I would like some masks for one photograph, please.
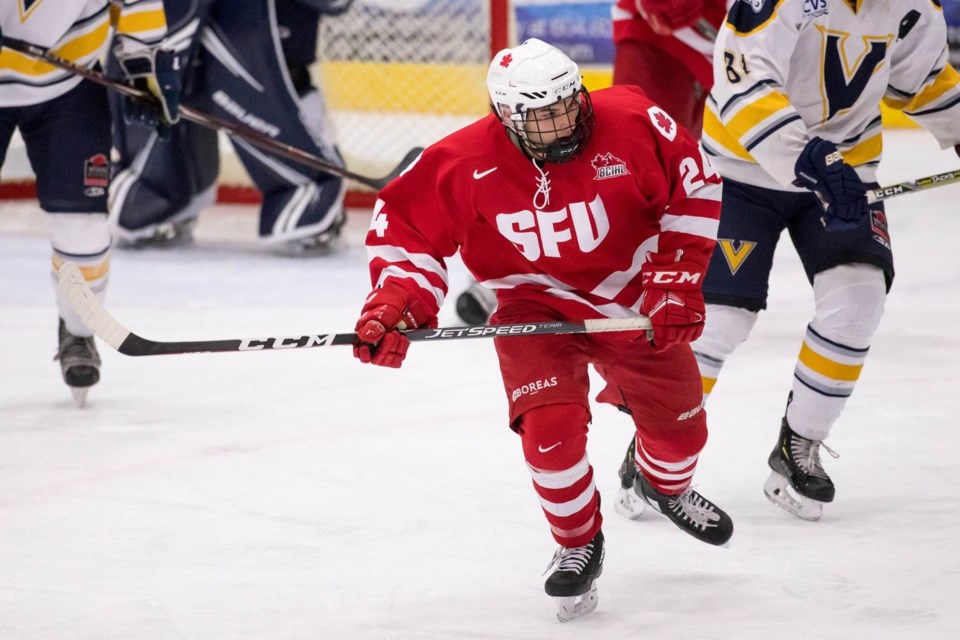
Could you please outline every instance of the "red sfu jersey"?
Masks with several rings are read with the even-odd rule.
[[[615,43],[625,40],[636,40],[660,48],[687,67],[701,85],[708,91],[713,86],[712,56],[714,40],[701,32],[694,26],[682,29],[669,36],[661,36],[654,33],[637,9],[636,0],[618,0],[612,8],[613,26],[613,39]],[[724,21],[728,4],[732,4],[732,0],[704,0],[703,18],[715,29],[719,29]]]
[[[479,281],[494,288],[501,300],[519,297],[544,303],[570,319],[636,317],[642,290],[640,269],[648,254],[681,255],[706,269],[715,243],[720,209],[721,181],[691,136],[633,86],[617,86],[592,93],[596,124],[588,143],[578,158],[563,164],[545,164],[543,177],[535,164],[514,146],[493,114],[452,134],[428,148],[409,169],[380,192],[366,241],[373,285],[402,286],[437,312],[448,290],[445,260],[459,250],[466,266]]]

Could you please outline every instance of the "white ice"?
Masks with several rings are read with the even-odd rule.
[[[729,361],[709,405],[711,435],[698,467],[696,487],[731,513],[737,527],[729,550],[697,543],[654,513],[632,523],[614,513],[618,465],[632,430],[627,419],[608,406],[596,406],[589,450],[604,504],[607,557],[596,613],[561,626],[540,577],[555,548],[526,472],[518,439],[506,426],[505,401],[490,340],[415,344],[401,371],[359,365],[347,347],[298,351],[131,358],[102,346],[103,376],[82,410],[75,407],[54,360],[56,320],[42,216],[31,203],[0,204],[0,640],[334,639],[642,639],[960,638],[960,480],[958,407],[960,287],[960,185],[894,198],[887,203],[898,272],[886,312],[855,394],[828,442],[842,457],[825,461],[839,492],[819,523],[802,522],[769,504],[761,492],[802,335],[812,311],[811,293],[788,241],[780,243],[770,302],[749,340]],[[368,213],[352,214],[344,252],[328,257],[301,259],[275,256],[255,246],[255,210],[236,206],[205,213],[194,246],[182,250],[116,251],[107,306],[120,321],[147,338],[181,340],[350,331],[368,286],[362,239]],[[926,134],[891,134],[881,177],[884,185],[960,166]],[[465,280],[462,267],[454,261],[451,301]],[[442,324],[458,324],[451,308],[443,308]]]

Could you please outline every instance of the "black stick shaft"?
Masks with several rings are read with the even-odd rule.
[[[147,339],[130,332],[118,347],[119,352],[129,356],[172,355],[179,354],[249,351],[284,350],[351,345],[357,342],[357,333],[325,334],[311,334],[295,336],[272,336],[250,339],[233,339],[202,341],[156,341]],[[613,331],[641,331],[649,328],[649,320],[639,317],[625,320],[599,320],[525,323],[421,329],[403,332],[408,339],[415,342],[425,342],[519,336],[590,333]]]
[[[958,182],[960,182],[960,169],[929,176],[884,187],[880,187],[873,189],[867,191],[868,202],[872,203],[907,193],[928,189]]]

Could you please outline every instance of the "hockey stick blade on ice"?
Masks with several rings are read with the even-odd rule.
[[[873,203],[903,194],[937,187],[960,182],[960,169],[896,184],[885,187],[879,187],[875,189],[867,189],[867,195],[868,203]]]
[[[208,128],[225,132],[265,151],[294,161],[311,168],[348,179],[377,190],[381,189],[410,165],[424,149],[418,147],[410,150],[391,173],[381,178],[372,178],[355,173],[332,162],[293,146],[281,142],[250,128],[181,104],[179,109],[182,118]],[[46,49],[21,40],[4,37],[1,46],[43,61],[106,87],[122,95],[150,102],[156,102],[156,98],[151,94],[109,77],[98,71],[83,67],[53,54]]]
[[[74,263],[66,262],[59,270],[59,290],[84,323],[103,341],[124,355],[139,356],[198,353],[277,350],[352,345],[357,341],[357,333],[319,333],[240,339],[228,339],[201,341],[155,341],[144,338],[132,332],[116,320],[102,305],[88,285],[78,267]],[[581,321],[543,322],[422,329],[404,332],[410,341],[430,341],[517,336],[567,334],[650,330],[651,324],[646,316],[623,319],[597,319]]]

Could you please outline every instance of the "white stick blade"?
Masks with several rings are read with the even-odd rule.
[[[630,318],[614,318],[592,319],[585,320],[584,324],[589,333],[619,331],[642,330],[647,330],[651,329],[651,323],[648,317],[641,316]]]
[[[90,288],[77,265],[71,262],[66,262],[60,268],[58,274],[58,287],[60,292],[87,327],[101,339],[115,349],[119,348],[130,332],[113,318],[103,307]]]

